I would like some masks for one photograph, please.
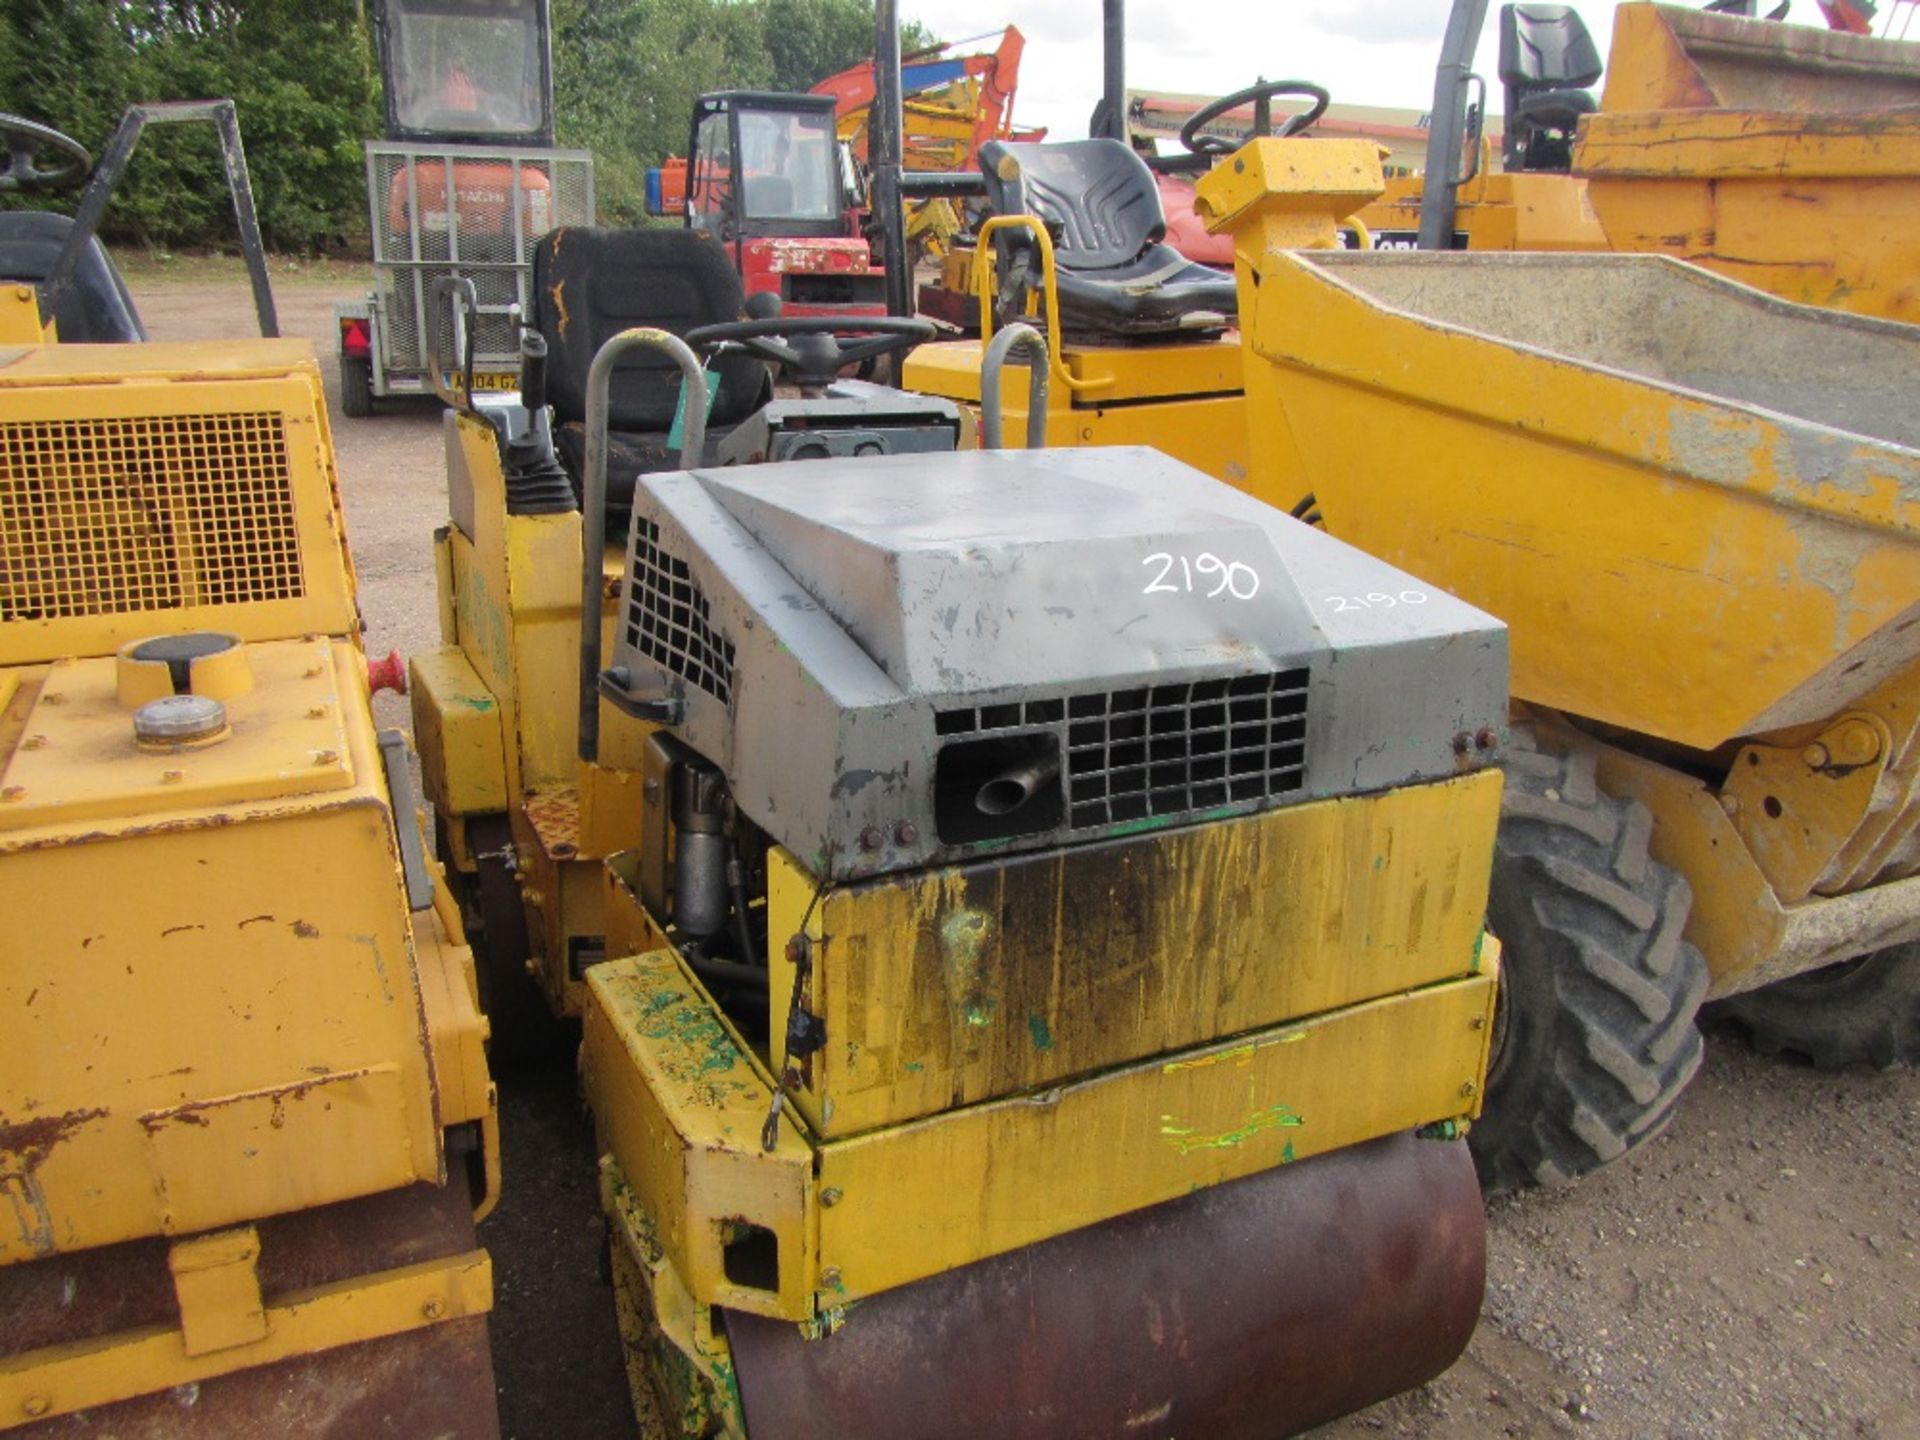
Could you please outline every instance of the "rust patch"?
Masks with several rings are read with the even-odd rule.
[[[85,1108],[0,1126],[0,1157],[15,1157],[20,1169],[30,1171],[42,1163],[55,1147],[77,1129],[108,1114],[105,1108]]]

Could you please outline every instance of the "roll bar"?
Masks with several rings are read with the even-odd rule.
[[[598,759],[599,677],[601,666],[601,620],[607,479],[610,383],[616,363],[629,351],[652,348],[674,360],[682,372],[682,440],[678,457],[679,469],[698,464],[704,452],[708,399],[705,374],[694,352],[681,338],[659,328],[636,327],[617,334],[600,347],[589,368],[585,420],[585,461],[582,482],[582,569],[578,741],[578,757],[591,763]]]

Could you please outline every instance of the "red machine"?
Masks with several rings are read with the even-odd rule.
[[[786,315],[885,315],[884,275],[861,233],[853,176],[835,135],[834,102],[830,96],[721,91],[696,101],[688,158],[670,162],[648,176],[648,209],[656,214],[684,213],[688,227],[712,234],[729,249],[747,294],[774,293]]]

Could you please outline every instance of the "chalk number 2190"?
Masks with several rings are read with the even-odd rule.
[[[1252,567],[1240,561],[1225,561],[1207,551],[1193,557],[1156,552],[1143,558],[1143,565],[1158,568],[1143,589],[1143,594],[1166,593],[1195,593],[1197,574],[1203,587],[1209,578],[1217,578],[1217,583],[1203,592],[1204,598],[1213,598],[1226,594],[1240,600],[1250,600],[1259,592],[1260,578]],[[1173,577],[1178,566],[1178,584]]]

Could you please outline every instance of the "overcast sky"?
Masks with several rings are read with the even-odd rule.
[[[1450,8],[1449,0],[1132,0],[1128,8],[1128,85],[1137,88],[1220,95],[1264,79],[1304,79],[1325,86],[1336,101],[1426,110],[1431,102],[1439,44]],[[980,25],[1014,23],[1027,38],[1015,104],[1016,122],[1051,126],[1055,138],[1082,137],[1101,86],[1101,0],[1000,0],[965,8]],[[902,12],[947,38],[958,39],[955,5],[902,0]],[[1605,56],[1610,38],[1615,0],[1579,0],[1577,6]],[[1477,68],[1494,88],[1493,109],[1499,108],[1496,74],[1498,4],[1491,2]],[[1818,19],[1814,0],[1795,0],[1795,18]]]

